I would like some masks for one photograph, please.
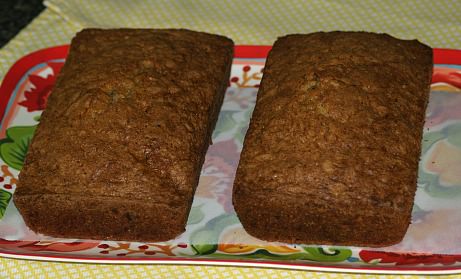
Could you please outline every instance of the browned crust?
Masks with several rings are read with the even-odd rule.
[[[225,37],[186,30],[120,29],[107,30],[85,29],[73,39],[68,58],[49,99],[30,147],[14,198],[15,203],[30,228],[44,234],[61,237],[145,241],[162,241],[174,238],[184,230],[203,161],[227,86],[233,54],[233,42]]]
[[[268,57],[256,105],[245,141],[234,185],[233,198],[235,209],[246,231],[252,235],[265,240],[293,243],[329,244],[363,246],[386,246],[400,242],[410,222],[415,191],[421,139],[432,71],[432,49],[418,42],[399,40],[388,35],[359,32],[321,32],[305,35],[290,35],[278,39]]]

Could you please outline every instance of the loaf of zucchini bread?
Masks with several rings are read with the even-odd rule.
[[[174,238],[184,230],[205,155],[227,86],[233,55],[233,42],[225,37],[186,30],[120,29],[86,29],[77,34],[71,44],[69,55],[55,85],[30,146],[14,197],[14,201],[29,228],[37,232],[56,237],[145,241],[164,241]]]
[[[246,137],[234,184],[233,203],[239,218],[248,233],[264,240],[293,243],[368,246],[384,246],[401,242],[410,223],[415,193],[421,140],[433,66],[431,48],[414,40],[399,40],[388,35],[362,32],[320,32],[306,35],[289,35],[278,39],[270,52],[259,91],[256,105]]]

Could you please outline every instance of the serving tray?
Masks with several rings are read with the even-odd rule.
[[[264,46],[237,46],[229,86],[213,137],[213,144],[208,150],[185,233],[174,240],[160,243],[144,243],[121,241],[103,241],[55,238],[37,234],[28,229],[12,201],[18,177],[27,149],[58,73],[64,62],[69,48],[65,45],[41,50],[25,56],[17,61],[5,76],[0,89],[0,256],[13,258],[73,262],[110,263],[192,264],[249,266],[346,272],[418,274],[445,274],[461,272],[461,65],[461,50],[434,49],[435,66],[430,101],[427,112],[417,193],[410,227],[404,239],[400,244],[379,249],[361,247],[298,245],[264,242],[249,236],[243,229],[234,211],[231,201],[232,185],[244,137],[254,105],[265,59],[270,47]]]

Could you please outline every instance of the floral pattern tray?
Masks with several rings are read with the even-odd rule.
[[[16,62],[5,76],[0,88],[0,236],[0,256],[27,259],[76,262],[115,263],[195,264],[251,266],[347,272],[444,274],[461,272],[461,65],[461,50],[434,49],[435,67],[430,101],[425,125],[417,194],[410,227],[405,238],[400,244],[380,249],[360,247],[297,245],[264,242],[249,236],[243,229],[233,209],[231,201],[232,184],[244,137],[254,105],[265,59],[270,47],[264,46],[237,46],[229,86],[213,137],[214,144],[208,150],[185,233],[172,241],[160,243],[142,243],[118,241],[102,241],[71,239],[59,239],[37,234],[28,229],[12,201],[18,177],[27,149],[58,73],[64,62],[69,46],[59,46],[37,51],[26,56]]]

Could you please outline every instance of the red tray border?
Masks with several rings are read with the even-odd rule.
[[[313,263],[293,263],[274,261],[228,260],[213,259],[167,258],[126,258],[122,259],[116,258],[81,257],[62,255],[49,255],[22,253],[0,250],[0,256],[21,259],[34,259],[38,260],[76,262],[99,263],[135,263],[146,264],[150,263],[167,264],[187,264],[191,262],[202,264],[212,263],[216,265],[235,265],[274,266],[278,268],[293,268],[311,270],[343,272],[395,273],[408,274],[453,274],[461,272],[461,266],[436,266],[430,267],[424,266],[404,267],[388,266],[370,267],[322,265]],[[31,67],[50,60],[61,59],[67,56],[69,49],[69,45],[62,45],[43,49],[33,52],[17,60],[6,74],[3,79],[0,89],[0,123],[3,118],[6,107],[13,91],[17,83]],[[253,59],[261,59],[266,58],[272,46],[258,45],[239,45],[235,47],[234,58]],[[434,60],[434,64],[450,64],[461,65],[461,50],[449,49],[433,48]]]

